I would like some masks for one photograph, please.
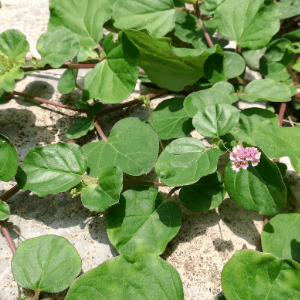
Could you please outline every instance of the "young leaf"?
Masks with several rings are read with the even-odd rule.
[[[239,121],[239,111],[234,107],[228,104],[216,104],[214,105],[209,105],[205,107],[203,111],[198,111],[196,115],[194,116],[192,121],[193,125],[196,129],[202,136],[209,137],[222,136],[230,132],[233,128]]]
[[[279,127],[277,119],[273,119],[263,123],[255,127],[252,132],[252,139],[256,145],[263,149],[267,156],[271,158],[279,158],[284,156],[288,156],[291,160],[292,165],[294,169],[298,172],[300,172],[300,158],[299,154],[300,140],[300,127],[298,126],[290,128],[286,127]]]
[[[123,180],[123,173],[119,167],[113,166],[104,166],[99,168],[98,175],[97,174],[98,181],[98,185],[94,184],[87,186],[82,192],[81,197],[83,205],[87,208],[94,211],[98,212],[102,212],[106,210],[110,206],[118,202],[123,186],[122,182]]]
[[[267,157],[262,151],[261,153],[260,162],[254,168],[250,163],[246,170],[241,168],[238,172],[231,168],[232,164],[231,162],[228,163],[225,172],[225,186],[229,196],[235,200],[239,204],[246,209],[251,211],[255,211],[263,215],[273,215],[278,213],[285,205],[287,196],[287,192],[280,172],[276,165],[270,160]]]
[[[139,64],[142,69],[144,69],[150,80],[154,83],[163,88],[166,88],[173,91],[179,91],[183,90],[185,86],[195,84],[204,74],[204,65],[205,61],[211,54],[216,53],[222,54],[222,50],[218,44],[213,47],[204,51],[199,56],[177,56],[172,50],[170,38],[155,38],[150,36],[145,30],[137,31],[123,30],[133,44],[138,48],[140,55],[140,59]]]
[[[103,49],[105,50],[107,59],[96,65],[96,67],[85,76],[84,80],[85,88],[89,91],[90,97],[99,99],[106,103],[117,103],[123,101],[131,94],[135,87],[139,73],[138,60],[139,55],[137,50],[122,32],[119,35],[119,40],[115,43],[113,40],[113,33],[108,34],[103,44]]]
[[[23,190],[29,189],[39,196],[44,196],[47,194],[54,194],[66,191],[80,182],[87,168],[87,159],[80,147],[76,144],[66,144],[60,142],[43,147],[35,147],[30,150],[19,167],[16,177],[17,182]]]
[[[234,102],[228,92],[221,89],[212,87],[212,88],[207,89],[192,93],[187,96],[184,101],[184,106],[188,114],[192,117],[194,117],[199,111],[203,111],[207,105],[223,104],[231,104]]]
[[[186,208],[192,211],[196,212],[213,209],[219,206],[222,202],[225,196],[225,190],[222,179],[221,175],[217,172],[203,177],[200,180],[192,185],[184,186],[181,189],[179,195],[180,200]]]
[[[4,202],[0,200],[0,219],[1,221],[6,219],[8,218],[10,214],[10,210],[8,205]]]
[[[240,47],[247,47],[251,49],[258,49],[268,44],[272,37],[280,28],[279,16],[277,7],[273,0],[225,0],[216,10],[214,16],[219,33],[228,38],[235,40]]]
[[[58,84],[58,91],[62,94],[67,94],[73,91],[76,87],[76,81],[78,70],[74,69],[67,69],[62,75]]]
[[[157,135],[150,125],[137,118],[126,118],[116,123],[112,129],[107,142],[102,141],[90,143],[83,146],[83,150],[86,154],[88,158],[89,175],[96,177],[101,166],[119,166],[123,172],[135,176],[147,173],[151,170],[157,158],[159,146],[159,141]]]
[[[2,88],[7,92],[13,91],[14,85],[14,79],[22,79],[24,75],[23,71],[19,70],[22,64],[25,60],[26,54],[29,50],[29,44],[26,39],[26,36],[17,29],[13,29],[0,33],[0,38],[0,88]]]
[[[95,48],[101,39],[103,34],[103,24],[110,19],[112,12],[112,1],[106,0],[84,0],[86,1],[78,0],[50,0],[49,4],[50,6],[50,17],[48,27],[48,31],[52,31],[58,28],[63,27],[70,30],[78,36],[80,40],[80,45],[84,47],[90,47]]]
[[[226,298],[230,300],[247,300],[251,299],[268,300],[297,299],[300,297],[300,284],[298,279],[300,275],[300,265],[292,260],[280,259],[269,253],[263,253],[252,250],[240,250],[233,255],[233,256],[223,268],[221,280],[222,282],[223,292]]]
[[[183,106],[183,98],[173,98],[164,101],[159,104],[152,113],[152,117],[153,118],[149,117],[148,121],[153,127],[153,121],[155,125],[153,128],[157,130],[160,140],[183,137],[189,134],[193,128],[191,119],[186,112]]]
[[[0,135],[0,180],[7,182],[11,180],[15,175],[17,171],[18,165],[18,159],[17,152],[15,147],[10,141],[10,140],[1,134]]]
[[[108,213],[106,226],[109,239],[113,246],[122,254],[131,256],[139,252],[157,254],[159,255],[163,253],[167,244],[179,231],[181,222],[181,211],[178,205],[172,202],[163,202],[163,198],[155,188],[140,187],[124,192],[121,196],[120,203],[112,207]]]
[[[69,140],[76,139],[83,136],[87,134],[87,132],[94,129],[94,123],[90,118],[86,117],[82,117],[82,118],[78,120],[78,121],[71,125],[66,134],[66,136]]]
[[[143,253],[139,253],[130,257],[121,255],[105,262],[98,267],[85,273],[76,280],[71,286],[65,300],[85,300],[92,299],[127,300],[131,299],[138,300],[183,300],[183,290],[181,280],[177,270],[157,256],[152,254]]]
[[[297,212],[293,214],[280,214],[271,219],[265,226],[261,235],[263,250],[265,252],[271,253],[275,255],[280,258],[284,258],[293,260],[299,263],[300,261],[300,235],[299,231],[300,221],[300,216]]]
[[[113,16],[114,24],[115,27],[121,29],[129,29],[131,28],[139,30],[142,29],[147,29],[149,33],[153,36],[158,37],[162,37],[174,29],[175,23],[175,12],[173,0],[157,0],[153,1],[143,0],[118,0],[115,4]]]
[[[260,100],[267,100],[273,102],[286,102],[291,100],[291,91],[285,83],[280,82],[270,79],[261,79],[257,80],[253,80],[246,86],[244,91],[245,95],[240,95],[240,98],[247,101],[254,102]]]
[[[30,239],[25,241],[20,244],[15,253],[12,260],[12,270],[14,277],[18,284],[28,289],[37,290],[53,293],[59,292],[65,290],[73,281],[78,275],[81,269],[81,260],[79,255],[73,245],[66,239],[62,237],[53,235],[45,235],[39,237]]]
[[[243,73],[245,69],[245,62],[243,58],[239,54],[231,52],[224,52],[224,57],[218,54],[214,54],[209,57],[206,61],[204,65],[204,71],[206,79],[213,83],[227,80],[231,78],[235,78]]]
[[[40,54],[42,58],[39,62],[39,67],[44,67],[47,63],[54,68],[58,68],[65,63],[65,62],[74,58],[78,52],[80,47],[80,42],[78,36],[71,31],[65,28],[59,28],[53,31],[49,31],[41,35],[37,43],[37,50]]]
[[[197,182],[201,177],[215,172],[216,171],[218,159],[220,154],[218,149],[214,148],[207,150],[201,141],[193,138],[183,138],[172,141],[162,152],[157,161],[155,169],[162,182],[170,186],[188,185]]]

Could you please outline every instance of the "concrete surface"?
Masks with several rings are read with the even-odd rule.
[[[262,226],[262,216],[245,210],[230,199],[224,200],[220,207],[215,210],[198,213],[188,212],[180,203],[176,193],[170,198],[180,204],[183,212],[182,225],[178,235],[169,243],[165,252],[162,257],[176,268],[180,274],[184,286],[185,300],[212,300],[222,289],[220,280],[222,268],[235,252],[241,249],[244,243],[251,249],[255,249],[259,239]],[[109,243],[105,227],[105,214],[98,214],[90,211],[82,206],[80,198],[73,198],[67,193],[39,197],[27,191],[21,191],[8,201],[11,211],[9,222],[27,239],[45,234],[55,234],[65,237],[75,246],[83,261],[83,273],[117,255],[117,251]],[[67,142],[65,134],[70,125],[79,118],[81,114],[63,109],[42,105],[18,97],[0,105],[0,132],[9,137],[17,147],[20,163],[32,147],[51,144],[59,141]],[[46,31],[49,16],[47,0],[34,0],[30,1],[12,0],[3,0],[0,12],[1,32],[14,27],[25,33],[30,44],[29,56],[33,55],[39,57],[35,49],[36,42],[40,35]],[[73,105],[80,97],[81,92],[77,89],[68,95],[60,95],[57,90],[57,85],[63,70],[56,70],[32,73],[16,84],[16,90],[65,104]],[[17,299],[18,293],[17,285],[12,275],[10,266],[12,255],[4,237],[0,234],[0,300],[8,300]],[[132,116],[148,119],[148,113],[144,106],[123,110],[102,118],[100,124],[107,135],[115,122],[127,116]],[[14,180],[8,183],[0,182],[0,193],[9,189],[15,184]],[[144,87],[137,83],[136,90],[130,98],[135,98]],[[18,235],[8,228],[16,244],[19,244]],[[85,141],[98,139],[95,134],[89,133]],[[154,107],[166,97],[161,97],[150,104]],[[155,175],[152,171],[148,176],[144,175],[143,178],[155,179]],[[169,188],[159,188],[163,194],[168,193]],[[80,77],[88,71],[80,70]],[[193,136],[198,136],[194,131]]]

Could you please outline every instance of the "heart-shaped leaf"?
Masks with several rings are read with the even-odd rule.
[[[153,36],[158,37],[162,37],[166,34],[174,29],[175,23],[175,15],[174,4],[173,0],[156,0],[152,1],[144,0],[118,0],[115,4],[113,16],[114,24],[115,27],[121,29],[129,29],[131,28],[139,30],[140,29],[147,29],[149,33]]]
[[[83,136],[87,134],[87,132],[94,129],[94,123],[91,119],[87,117],[83,117],[73,124],[71,125],[66,134],[66,136],[69,140],[76,139]]]
[[[197,182],[192,185],[185,186],[181,188],[179,195],[180,200],[186,208],[192,211],[197,212],[216,208],[221,204],[225,196],[225,190],[222,179],[221,175],[217,172],[203,177]]]
[[[235,40],[240,47],[247,47],[251,49],[257,49],[261,48],[267,44],[280,27],[278,10],[276,4],[271,0],[226,0],[215,10],[214,17],[219,33],[228,38]]]
[[[112,207],[108,213],[106,226],[109,239],[113,246],[122,254],[130,256],[139,252],[151,253],[161,255],[164,251],[167,244],[178,232],[180,228],[181,218],[181,211],[178,205],[172,202],[163,202],[163,199],[156,189],[152,188],[140,187],[124,192],[121,196],[120,203]]]
[[[170,38],[155,38],[149,35],[145,30],[137,31],[123,30],[133,44],[138,48],[140,55],[139,65],[146,73],[151,81],[158,85],[159,87],[166,88],[173,91],[179,91],[183,90],[185,86],[195,84],[204,74],[204,65],[205,61],[211,54],[216,53],[222,54],[222,48],[218,45],[204,51],[200,55],[194,56],[178,56],[173,52]]]
[[[155,169],[162,182],[170,186],[188,185],[197,182],[201,177],[215,172],[217,167],[218,158],[220,153],[218,149],[214,148],[207,150],[201,141],[193,138],[183,138],[172,141],[162,152],[157,161]]]
[[[284,207],[287,196],[287,192],[280,172],[277,166],[270,160],[267,157],[262,151],[261,153],[260,162],[254,167],[250,164],[246,170],[241,168],[238,172],[232,169],[232,164],[230,161],[228,164],[225,171],[225,186],[228,193],[235,201],[243,207],[251,211],[255,211],[263,215],[273,215],[278,213]]]
[[[83,205],[87,208],[94,211],[98,212],[102,212],[112,205],[118,202],[123,186],[122,182],[123,180],[123,173],[119,167],[113,166],[104,166],[99,168],[98,174],[97,176],[98,180],[98,184],[93,184],[86,187],[82,192],[81,197]]]
[[[128,39],[122,32],[119,35],[119,40],[115,43],[113,40],[113,33],[108,34],[103,44],[103,48],[106,54],[107,59],[96,65],[96,67],[86,75],[84,79],[85,89],[87,89],[91,98],[96,98],[108,103],[117,103],[123,101],[131,94],[135,87],[139,73],[138,60],[139,55],[137,50]]]
[[[11,180],[15,175],[17,171],[18,165],[18,158],[16,149],[9,139],[4,136],[0,133],[0,180],[7,182]]]
[[[66,144],[60,142],[43,147],[35,147],[30,150],[19,167],[16,177],[16,181],[23,190],[29,189],[39,196],[44,196],[47,194],[55,194],[59,192],[63,192],[68,190],[80,182],[87,168],[87,159],[80,147],[76,144],[72,144],[70,143]]]
[[[291,100],[291,91],[285,83],[280,82],[267,78],[265,79],[253,80],[246,86],[244,91],[245,95],[240,95],[240,98],[247,101],[254,102],[260,100],[267,100],[273,102],[285,102]]]
[[[159,142],[157,135],[150,125],[137,118],[126,118],[116,123],[112,129],[107,142],[102,141],[90,143],[83,146],[83,150],[86,154],[88,158],[89,175],[96,177],[101,166],[119,166],[123,172],[136,176],[147,173],[152,169],[158,154]]]
[[[60,27],[64,27],[70,30],[78,36],[80,40],[80,45],[86,47],[96,47],[103,35],[103,24],[111,18],[113,1],[105,0],[84,0],[86,1],[78,0],[50,0],[49,4],[50,6],[50,18],[48,26],[48,31],[52,31]]]
[[[20,244],[15,253],[12,260],[12,270],[14,277],[18,284],[28,289],[36,290],[54,293],[62,291],[68,287],[78,275],[81,269],[81,260],[79,255],[73,245],[66,239],[62,237],[53,235],[45,235],[39,237],[30,239]]]
[[[250,299],[265,300],[299,299],[300,295],[300,284],[298,279],[300,275],[300,265],[293,261],[285,259],[280,259],[271,254],[258,252],[253,250],[240,250],[233,255],[233,256],[223,268],[221,281],[222,281],[223,292],[227,300],[248,300]]]
[[[62,94],[67,94],[74,90],[76,87],[76,81],[78,70],[74,69],[67,69],[62,75],[58,84],[58,91]]]
[[[53,31],[49,31],[41,35],[37,43],[37,50],[40,54],[42,58],[39,62],[39,67],[44,67],[47,63],[54,68],[58,68],[65,63],[65,62],[74,58],[78,52],[80,47],[80,43],[79,39],[77,35],[71,31],[67,29],[62,27],[57,29]]]
[[[255,127],[252,132],[252,138],[253,142],[261,148],[265,152],[268,157],[273,158],[279,158],[284,156],[288,156],[291,160],[292,165],[297,172],[300,172],[300,158],[299,154],[300,140],[300,127],[298,126],[287,128],[289,127],[279,127],[277,119],[272,119],[269,121],[267,121]]]
[[[144,253],[139,253],[130,257],[121,255],[103,263],[98,267],[85,273],[76,280],[70,288],[65,300],[94,300],[98,299],[121,300],[127,300],[131,299],[138,300],[183,300],[183,289],[179,274],[172,266],[164,261],[156,255]]]
[[[209,137],[222,136],[230,132],[234,126],[238,123],[239,119],[239,111],[234,107],[228,104],[218,104],[214,105],[209,105],[205,107],[203,111],[198,111],[196,115],[194,116],[192,121],[193,125],[196,129],[202,136]]]
[[[224,52],[224,58],[222,55],[216,54],[211,55],[206,61],[204,65],[204,71],[206,79],[213,83],[227,80],[231,78],[235,78],[244,72],[245,68],[245,62],[243,58],[239,54],[232,52]]]
[[[5,202],[1,201],[0,202],[0,220],[4,220],[8,218],[10,214],[10,210],[8,205]]]
[[[183,106],[183,98],[174,98],[163,101],[159,104],[152,113],[152,117],[149,117],[148,121],[158,133],[160,140],[183,137],[189,134],[193,128],[191,119],[186,112]],[[154,121],[154,126],[152,125]]]
[[[207,89],[192,93],[187,96],[184,101],[184,106],[188,114],[192,117],[194,117],[199,111],[203,111],[207,105],[212,105],[225,103],[223,104],[231,104],[234,102],[233,100],[227,91],[226,92],[221,89],[212,87],[212,88]]]
[[[299,231],[300,221],[300,216],[297,212],[293,214],[280,214],[271,219],[264,227],[261,237],[262,241],[263,251],[273,254],[280,258],[291,259],[299,263],[300,261],[300,235]]]
[[[14,79],[22,79],[24,75],[23,71],[19,70],[22,64],[25,60],[26,54],[29,50],[29,44],[26,39],[26,36],[17,29],[12,29],[1,33],[0,36],[0,88],[2,88],[7,92],[13,91],[14,85]]]

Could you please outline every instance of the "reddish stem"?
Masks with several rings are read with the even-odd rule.
[[[13,254],[15,253],[16,249],[16,247],[9,233],[9,232],[5,226],[4,227],[2,223],[1,226],[1,228],[4,235],[11,250]]]
[[[243,244],[242,249],[248,249],[246,244]]]
[[[79,112],[85,112],[86,114],[86,111],[87,110],[74,107],[69,107],[71,106],[64,105],[57,103],[52,102],[42,98],[36,97],[26,94],[14,91],[13,92],[14,95],[22,96],[22,97],[30,99],[40,103],[47,104],[54,106],[71,110]]]
[[[108,140],[99,124],[98,121],[96,121],[94,122],[95,126],[95,127],[98,133],[103,141],[108,142]]]
[[[4,202],[5,202],[11,197],[14,195],[21,189],[19,185],[17,184],[9,190],[5,192],[1,195],[0,196],[0,200]]]
[[[284,115],[286,107],[286,102],[282,102],[284,103],[281,103],[280,109],[278,117],[278,122],[279,126],[282,126]]]

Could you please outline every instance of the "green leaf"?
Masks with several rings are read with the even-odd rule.
[[[275,255],[280,258],[284,258],[293,260],[299,263],[300,261],[300,235],[299,231],[300,221],[300,216],[297,212],[292,214],[280,214],[271,219],[265,226],[261,235],[263,250],[265,252],[271,253]]]
[[[59,0],[50,0],[50,18],[48,26],[48,31],[52,31],[60,27],[64,27],[70,30],[78,36],[80,40],[80,45],[84,47],[90,47],[95,48],[101,39],[103,34],[103,24],[110,19],[112,12],[112,3],[108,0],[87,0],[83,1],[79,0],[67,0],[63,1]]]
[[[152,117],[153,118],[149,117],[148,121],[153,127],[153,121],[155,125],[153,128],[158,131],[159,138],[163,140],[166,139],[176,138],[183,137],[189,134],[193,128],[191,119],[186,112],[183,106],[183,98],[173,98],[164,101],[159,104],[152,113]]]
[[[76,139],[83,136],[87,134],[87,132],[93,130],[94,128],[94,123],[90,118],[86,117],[82,117],[82,118],[78,120],[78,121],[71,125],[66,134],[66,136],[69,140]]]
[[[117,103],[123,101],[131,94],[135,87],[139,73],[138,60],[138,51],[132,44],[125,35],[120,32],[118,42],[114,42],[112,33],[108,34],[103,43],[103,49],[105,50],[107,59],[96,65],[96,67],[85,76],[84,81],[85,87],[89,92],[91,98],[96,98],[108,103]]]
[[[7,182],[11,180],[15,175],[17,171],[18,165],[18,159],[17,152],[15,147],[8,138],[7,138],[1,134],[0,135],[0,180]]]
[[[203,111],[204,110],[206,106],[210,105],[221,104],[232,104],[233,100],[227,91],[222,90],[224,89],[215,88],[211,88],[192,93],[187,96],[184,101],[184,106],[188,114],[192,117],[194,117],[199,111]]]
[[[65,28],[59,28],[53,31],[49,31],[41,35],[38,41],[36,46],[38,51],[42,58],[39,62],[39,66],[44,67],[47,63],[54,68],[58,68],[63,65],[67,61],[73,59],[77,54],[80,47],[80,43],[79,39],[77,35],[71,31]]]
[[[24,75],[23,71],[19,70],[26,58],[26,54],[29,50],[29,44],[26,39],[26,36],[17,29],[10,29],[0,34],[0,88],[2,88],[7,92],[13,91],[14,85],[14,79],[22,79]]]
[[[85,273],[81,276],[72,284],[65,300],[97,300],[101,299],[118,300],[128,299],[141,300],[183,300],[183,289],[179,274],[172,266],[164,261],[156,255],[143,253],[139,253],[130,257],[121,255],[105,262],[98,267]]]
[[[37,290],[53,293],[59,292],[65,290],[79,274],[81,267],[81,260],[79,255],[73,245],[66,239],[62,237],[54,235],[46,235],[34,238],[25,241],[20,244],[15,253],[12,260],[12,270],[14,277],[18,284],[28,289]]]
[[[193,138],[183,138],[172,141],[163,151],[157,161],[155,169],[162,182],[170,186],[188,185],[197,182],[201,177],[215,172],[216,171],[218,159],[220,154],[218,149],[214,148],[207,150],[201,141]]]
[[[98,57],[98,55],[96,51],[89,47],[83,47],[81,46],[79,51],[77,55],[77,58],[78,62],[82,62],[91,59],[97,59]]]
[[[245,69],[245,62],[243,58],[239,54],[231,52],[224,52],[224,57],[218,54],[214,54],[209,57],[206,61],[204,65],[204,71],[206,79],[213,83],[227,80],[231,78],[235,78],[243,73]]]
[[[292,17],[300,14],[300,2],[297,0],[282,0],[279,2],[275,2],[278,8],[279,13],[281,21],[283,19],[291,18]]]
[[[88,106],[88,109],[90,113],[90,118],[93,119],[103,107],[103,103],[99,102],[97,103],[96,103],[92,106]]]
[[[235,90],[234,86],[230,83],[225,81],[220,81],[222,82],[218,82],[213,85],[212,88],[217,89],[219,91],[221,90],[225,92],[230,95],[231,99],[232,97],[232,101],[231,103],[235,102],[239,100],[239,96],[235,94]]]
[[[209,12],[213,12],[223,1],[224,0],[205,0],[204,4],[203,4],[205,11]]]
[[[242,54],[247,66],[251,69],[254,70],[258,71],[260,67],[259,64],[259,62],[261,58],[264,54],[266,50],[266,47],[263,47],[263,48],[255,50],[250,50],[252,49],[246,48],[242,49]]]
[[[260,70],[262,74],[265,78],[267,78],[278,81],[284,81],[290,78],[290,74],[287,71],[285,67],[286,66],[282,64],[277,62],[270,62],[265,59],[265,57],[262,57],[261,61],[260,59]]]
[[[215,10],[214,17],[219,33],[228,38],[235,40],[240,47],[247,47],[251,49],[259,49],[266,45],[280,28],[279,15],[277,7],[273,0],[255,0],[257,1],[249,0],[226,0]]]
[[[235,139],[242,142],[246,142],[250,144],[255,144],[252,138],[252,133],[255,127],[265,121],[267,121],[271,119],[275,119],[277,122],[277,118],[276,114],[272,113],[271,111],[259,108],[250,108],[241,111],[239,117],[239,122],[236,127],[232,133],[234,135]]]
[[[102,212],[112,205],[117,203],[119,199],[123,186],[122,182],[123,180],[123,173],[119,167],[113,166],[104,166],[100,167],[97,175],[98,181],[98,185],[94,184],[87,186],[82,192],[81,197],[83,205],[87,208],[94,211],[98,212]]]
[[[279,158],[287,155],[290,159],[293,167],[297,172],[300,172],[300,158],[299,154],[300,140],[300,127],[279,127],[277,119],[273,119],[269,121],[256,126],[253,130],[252,135],[252,139],[256,145],[257,145],[265,152],[268,157],[273,158]]]
[[[300,265],[293,261],[284,259],[285,260],[280,259],[269,253],[263,253],[252,250],[241,250],[236,252],[223,269],[221,278],[223,290],[226,299],[233,300],[248,300],[250,299],[265,300],[299,299],[300,295],[300,285],[299,281],[300,271]]]
[[[291,94],[290,90],[286,84],[281,82],[278,82],[274,80],[266,78],[268,79],[261,79],[252,81],[246,86],[244,91],[245,95],[240,95],[240,98],[247,101],[254,102],[260,100],[267,100],[273,102],[286,102],[291,100]]]
[[[140,187],[124,192],[121,196],[120,203],[112,207],[108,212],[106,225],[107,229],[108,237],[112,245],[117,249],[119,253],[130,256],[140,252],[156,254],[160,255],[164,252],[167,244],[179,231],[181,222],[181,211],[178,205],[173,202],[163,202],[163,198],[155,188]]]
[[[253,167],[250,162],[247,170],[241,169],[237,172],[231,169],[231,162],[228,163],[225,172],[225,186],[229,196],[235,200],[239,204],[246,209],[251,211],[255,211],[263,215],[273,215],[278,213],[285,205],[287,193],[281,174],[277,166],[270,160],[267,157],[260,149],[261,153],[260,161],[257,166]]]
[[[181,188],[179,195],[180,200],[186,208],[192,211],[196,212],[213,209],[219,206],[222,202],[224,198],[226,192],[223,183],[221,175],[217,172],[203,177],[200,180],[192,185],[185,186]]]
[[[58,91],[62,94],[67,94],[73,91],[76,87],[76,81],[78,70],[74,69],[67,69],[62,75],[58,84]]]
[[[280,62],[285,65],[286,65],[291,62],[293,58],[293,54],[288,48],[288,47],[292,47],[292,43],[289,40],[281,38],[276,40],[269,44],[266,50],[264,55],[269,62]]]
[[[17,182],[23,190],[29,189],[36,194],[41,197],[47,194],[55,194],[59,192],[63,192],[68,190],[79,183],[87,168],[87,159],[80,147],[76,144],[67,143],[67,144],[59,142],[58,143],[42,147],[35,147],[30,150],[19,167],[16,177]]]
[[[157,135],[150,125],[137,118],[126,118],[116,123],[112,129],[107,142],[102,141],[90,143],[83,146],[83,150],[86,154],[88,158],[89,175],[96,177],[101,166],[119,166],[123,172],[136,176],[147,173],[151,170],[156,160],[158,154],[159,142]]]
[[[282,38],[288,39],[292,41],[295,40],[299,39],[300,37],[300,29],[298,29],[287,33],[283,35],[282,34]]]
[[[147,34],[145,30],[141,31],[137,31],[123,30],[133,44],[138,48],[140,55],[139,65],[146,73],[151,81],[159,86],[159,87],[166,88],[173,91],[179,91],[183,90],[185,86],[195,84],[204,74],[204,65],[205,61],[211,54],[216,53],[222,54],[222,50],[218,44],[213,47],[204,51],[199,56],[178,56],[172,51],[171,40],[170,38],[155,38]]]
[[[10,210],[8,205],[4,202],[0,200],[0,219],[1,221],[6,219],[8,218],[10,214]]]
[[[2,89],[0,89],[0,105],[5,99],[5,91]]]
[[[139,30],[142,29],[147,29],[150,35],[157,37],[162,37],[174,29],[175,23],[175,13],[173,0],[154,0],[150,1],[146,0],[118,0],[115,4],[113,16],[114,24],[115,27],[121,29],[130,29],[130,28]]]
[[[194,116],[192,121],[193,125],[196,129],[202,136],[209,137],[222,136],[230,132],[233,128],[239,121],[239,111],[234,107],[228,104],[216,104],[214,105],[209,105],[205,107],[203,111],[198,111],[196,115]]]

